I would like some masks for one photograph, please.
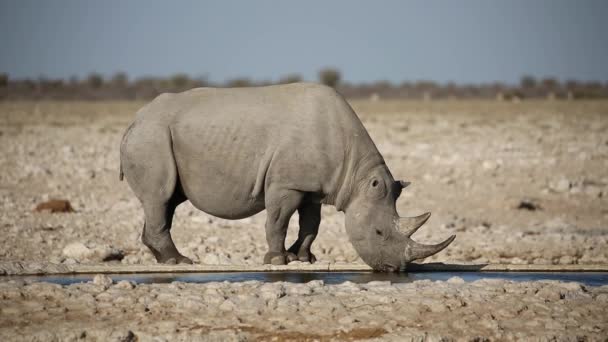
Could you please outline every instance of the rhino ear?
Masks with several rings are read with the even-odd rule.
[[[410,185],[411,183],[406,181],[400,180],[396,181],[396,184],[397,182],[400,186],[402,190],[403,189]]]

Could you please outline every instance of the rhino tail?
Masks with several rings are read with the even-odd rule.
[[[124,177],[124,174],[122,166],[122,161],[120,161],[119,168],[119,181],[123,181]]]
[[[125,132],[121,140],[120,149],[119,170],[119,181],[123,181],[124,177],[123,167],[122,158],[122,152],[128,136],[131,131],[133,127],[135,122],[132,122],[128,127]]]

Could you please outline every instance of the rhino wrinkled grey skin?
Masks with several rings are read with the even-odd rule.
[[[345,214],[345,224],[349,239],[364,262],[377,271],[398,271],[410,261],[427,257],[440,251],[453,241],[454,235],[437,245],[422,245],[409,238],[430,217],[429,213],[413,218],[399,218],[395,205],[401,191],[408,183],[394,180],[381,155],[359,119],[345,99],[330,87],[309,83],[295,83],[286,85],[246,88],[199,88],[176,94],[163,94],[141,109],[125,133],[120,146],[121,178],[126,177],[129,185],[143,206],[145,218],[142,240],[160,263],[193,263],[176,249],[170,233],[174,211],[179,204],[188,200],[197,208],[209,214],[226,219],[242,219],[267,209],[266,237],[269,248],[263,263],[282,264],[295,260],[314,263],[316,259],[311,252],[311,246],[319,231],[321,204],[333,205]],[[297,240],[288,250],[284,249],[289,218],[298,210],[300,231]]]

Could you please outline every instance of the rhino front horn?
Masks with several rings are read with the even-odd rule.
[[[414,217],[403,217],[399,218],[398,228],[401,233],[408,237],[412,236],[430,217],[432,213],[428,212],[421,215]]]
[[[414,260],[426,258],[439,252],[445,248],[457,237],[453,235],[447,239],[439,244],[429,245],[421,244],[414,241],[410,239],[406,244],[405,249],[405,253],[404,255],[406,262],[410,262]]]

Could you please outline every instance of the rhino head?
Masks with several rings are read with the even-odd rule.
[[[409,183],[401,181],[395,181],[386,166],[382,165],[371,170],[354,182],[349,203],[345,209],[345,222],[350,241],[363,261],[375,270],[389,272],[399,271],[408,263],[414,260],[422,259],[437,253],[449,245],[454,240],[455,235],[438,244],[432,245],[426,245],[415,242],[411,237],[430,217],[430,212],[416,217],[400,217],[396,210],[396,202],[401,192]]]

